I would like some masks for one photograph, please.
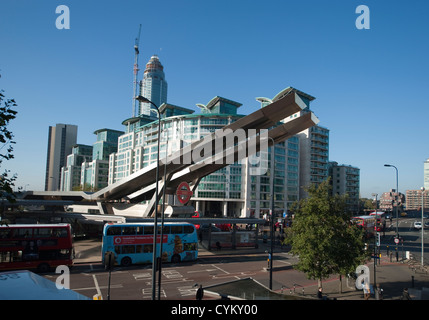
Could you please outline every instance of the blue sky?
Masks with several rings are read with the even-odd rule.
[[[248,114],[260,107],[254,97],[272,97],[289,85],[316,97],[311,108],[320,120],[320,125],[330,129],[330,160],[359,167],[361,171],[361,195],[365,197],[395,188],[395,169],[383,167],[384,162],[399,167],[399,191],[420,188],[423,184],[423,162],[429,157],[428,130],[428,102],[424,94],[429,88],[429,18],[429,2],[422,0],[401,1],[361,0],[304,0],[300,1],[278,0],[224,0],[98,1],[2,0],[0,7],[0,86],[8,98],[14,98],[18,104],[18,116],[10,127],[16,138],[15,159],[4,163],[2,168],[18,174],[17,186],[22,186],[29,190],[44,190],[48,127],[57,123],[78,124],[78,143],[91,144],[95,142],[94,131],[101,128],[122,129],[121,122],[132,115],[134,42],[141,23],[140,64],[141,70],[152,54],[158,54],[163,65],[168,85],[168,102],[197,110],[196,103],[206,103],[217,95],[242,103],[239,113]],[[57,6],[64,4],[70,8],[70,30],[58,30],[55,26]],[[370,30],[358,30],[355,25],[357,6],[364,4],[370,8]]]

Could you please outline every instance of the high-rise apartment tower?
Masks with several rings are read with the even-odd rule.
[[[60,189],[61,175],[61,168],[65,166],[67,161],[67,156],[72,153],[72,147],[77,143],[77,131],[78,127],[76,125],[64,124],[56,124],[56,127],[49,126],[46,168],[45,183],[45,191],[56,191]]]
[[[140,95],[150,100],[159,107],[163,104],[167,102],[167,82],[166,82],[162,64],[161,64],[157,55],[153,55],[150,59],[146,66],[144,73],[143,79],[140,83]],[[139,115],[144,115],[151,116],[150,110],[152,107],[150,103],[140,103],[139,110]]]

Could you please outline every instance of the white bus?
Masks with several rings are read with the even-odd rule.
[[[119,224],[106,224],[103,231],[102,254],[103,264],[106,252],[113,252],[116,263],[125,266],[142,263],[152,263],[153,257],[153,243],[154,223],[123,223]],[[198,253],[198,239],[195,227],[191,223],[169,222],[164,224],[162,244],[163,248],[162,261],[177,263],[181,261],[192,261],[197,259]],[[161,226],[158,226],[157,241],[157,255],[159,258],[161,233]]]

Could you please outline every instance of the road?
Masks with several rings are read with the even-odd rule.
[[[241,254],[219,254],[203,251],[196,262],[183,262],[178,264],[168,263],[164,264],[161,274],[161,299],[194,299],[198,285],[205,287],[250,277],[268,285],[269,272],[266,271],[267,263],[267,255],[260,250],[254,254],[248,249],[244,249]],[[117,300],[130,300],[151,299],[152,289],[152,265],[137,265],[127,268],[117,267],[111,272],[110,298]],[[107,293],[109,273],[104,268],[100,261],[94,261],[90,263],[78,263],[72,268],[70,279],[70,288],[84,295],[92,298],[96,294],[101,294],[103,299],[107,299]],[[284,272],[292,269],[292,264],[296,262],[296,258],[292,257],[287,252],[277,252],[274,264],[277,272]],[[56,274],[49,274],[44,276],[55,282]],[[280,289],[283,284],[275,283],[276,289]],[[297,279],[290,279],[291,288]],[[302,277],[304,281],[309,281]]]
[[[198,260],[194,262],[188,262],[176,264],[170,263],[164,264],[161,274],[161,300],[193,300],[198,286],[202,284],[204,288],[232,281],[251,277],[265,286],[269,285],[269,273],[266,269],[267,265],[267,254],[265,250],[269,250],[269,243],[263,244],[261,241],[258,249],[251,248],[226,251],[225,250],[209,252],[200,248]],[[71,269],[70,280],[70,288],[90,298],[99,293],[106,300],[108,296],[109,274],[101,263],[100,241],[93,240],[75,242],[76,254],[75,266]],[[396,231],[396,222],[393,218],[392,228],[388,229],[382,239],[381,252],[383,256],[381,266],[377,266],[377,283],[384,287],[385,299],[399,299],[404,287],[411,287],[411,278],[415,283],[415,287],[429,287],[429,275],[420,273],[416,274],[409,269],[407,264],[396,262],[395,257],[391,263],[386,253],[388,244],[391,251],[395,249],[394,238]],[[152,293],[152,270],[151,265],[138,265],[127,268],[115,267],[111,274],[110,295],[111,300],[150,300]],[[317,292],[317,280],[308,280],[305,274],[292,268],[299,259],[291,255],[277,245],[274,252],[273,269],[273,290],[287,294],[302,295],[309,297],[315,297]],[[421,232],[413,229],[414,218],[399,218],[399,233],[404,240],[403,245],[404,256],[408,250],[419,260],[421,246],[420,238]],[[336,275],[323,281],[324,292],[334,298],[358,300],[363,298],[361,292],[355,290],[353,280],[343,279],[341,286],[342,294],[338,292],[340,283]],[[428,231],[425,229],[425,261],[429,258],[429,250]],[[58,275],[54,273],[50,273],[43,276],[55,282]],[[373,264],[371,260],[368,265],[373,279]],[[402,255],[402,243],[398,247],[400,260]]]
[[[421,221],[421,217],[402,217],[398,219],[398,231],[400,236],[403,240],[398,245],[398,255],[400,259],[405,256],[408,250],[418,262],[421,258],[421,230],[417,230],[413,228],[414,221]],[[387,222],[388,229],[385,233],[385,237],[381,239],[381,247],[382,251],[386,252],[388,246],[394,252],[396,246],[394,242],[394,238],[396,234],[396,219],[393,219],[392,223]],[[424,228],[424,258],[425,264],[429,264],[429,229]]]

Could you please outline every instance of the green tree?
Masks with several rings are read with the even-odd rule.
[[[8,99],[3,95],[4,90],[0,90],[0,167],[4,160],[9,160],[14,158],[13,153],[13,147],[16,142],[13,139],[13,134],[8,128],[10,121],[16,118],[17,111],[13,110],[17,105],[14,99]],[[15,196],[13,190],[14,183],[17,177],[16,174],[10,176],[10,170],[4,170],[3,174],[0,175],[0,197],[5,198],[10,202],[15,201]],[[0,214],[4,213],[3,212],[3,205],[0,209]]]
[[[347,274],[355,270],[358,265],[364,260],[365,255],[363,235],[361,230],[350,222],[351,215],[346,211],[346,196],[331,195],[331,187],[328,179],[318,186],[313,185],[307,189],[308,197],[295,204],[293,209],[295,213],[293,223],[288,235],[288,241],[291,245],[291,252],[295,255],[299,255],[298,270],[305,272],[308,278],[318,280],[319,286],[323,285],[321,281],[333,274]]]

